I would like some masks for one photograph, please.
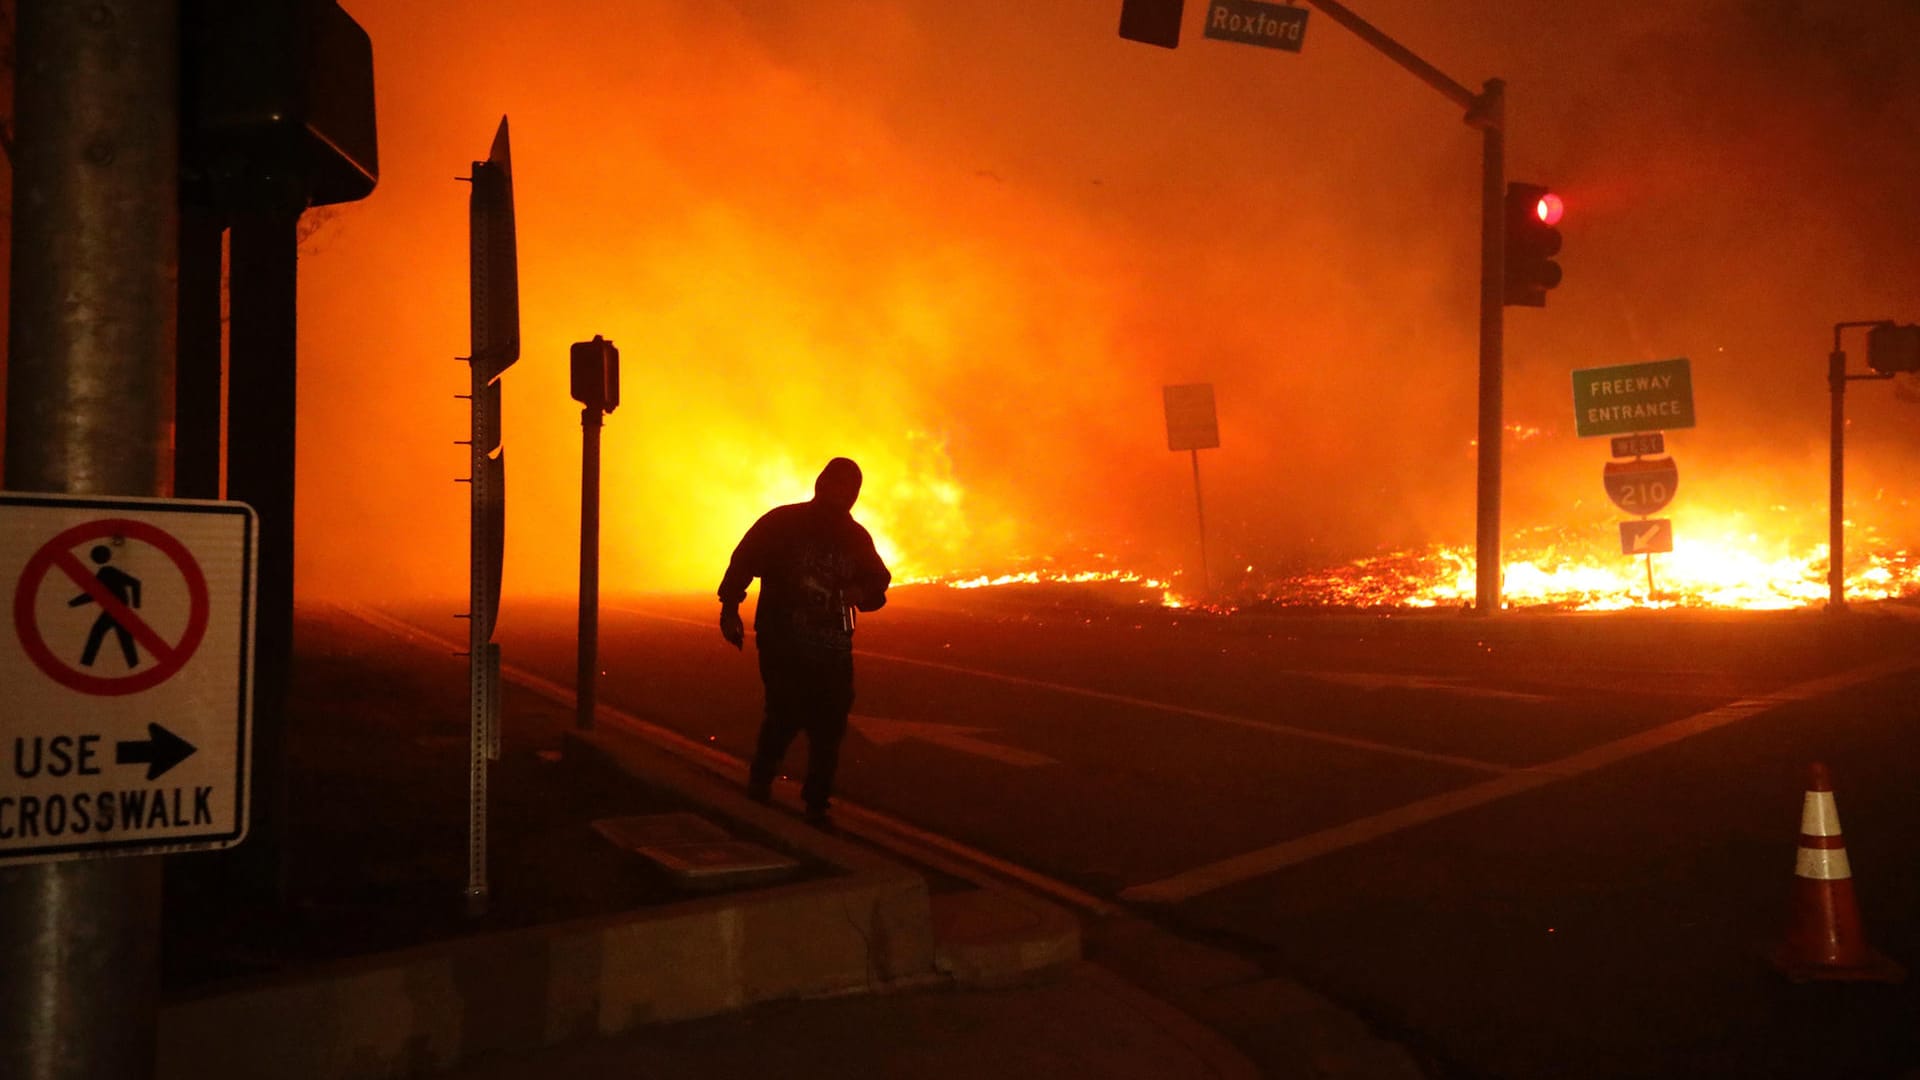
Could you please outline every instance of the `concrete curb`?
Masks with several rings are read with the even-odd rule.
[[[331,964],[288,976],[231,985],[161,1010],[156,1072],[160,1080],[211,1080],[269,1075],[281,1080],[406,1076],[450,1067],[485,1052],[532,1049],[586,1036],[615,1034],[640,1024],[694,1018],[772,999],[871,989],[933,972],[925,880],[900,870],[870,870],[843,877],[461,940]]]

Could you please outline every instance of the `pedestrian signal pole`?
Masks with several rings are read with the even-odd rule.
[[[597,630],[600,494],[600,435],[604,417],[618,405],[619,353],[614,344],[597,334],[591,341],[572,344],[570,354],[570,377],[572,397],[583,405],[581,416],[583,441],[576,688],[576,727],[581,730],[592,729],[597,697]]]

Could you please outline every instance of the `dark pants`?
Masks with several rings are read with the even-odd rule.
[[[795,736],[804,731],[808,740],[808,762],[801,795],[808,810],[823,813],[827,808],[849,712],[854,699],[852,657],[850,652],[756,638],[758,660],[766,695],[765,713],[749,775],[749,791],[759,797],[769,793],[779,766]]]

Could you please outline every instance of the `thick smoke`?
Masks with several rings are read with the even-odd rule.
[[[623,349],[624,401],[604,431],[608,587],[710,589],[734,537],[768,504],[805,497],[820,462],[845,452],[867,467],[861,513],[901,568],[928,573],[1101,553],[1153,571],[1192,563],[1190,464],[1164,448],[1159,387],[1198,380],[1216,384],[1224,446],[1201,454],[1211,540],[1221,565],[1298,566],[1412,544],[1472,539],[1480,141],[1457,108],[1316,12],[1299,56],[1203,39],[1197,0],[1173,53],[1118,39],[1118,3],[739,1],[730,6],[651,3],[358,3],[349,5],[377,42],[384,177],[374,199],[340,213],[303,266],[302,587],[456,592],[464,580],[465,524],[460,452],[466,323],[463,173],[503,113],[512,114],[521,244],[525,359],[507,374],[508,587],[559,592],[572,580],[578,492],[578,412],[565,393],[566,343],[604,333]],[[1508,309],[1506,521],[1512,533],[1538,526],[1610,530],[1598,476],[1605,443],[1573,438],[1569,370],[1682,355],[1692,357],[1700,425],[1669,440],[1682,471],[1681,530],[1690,506],[1815,532],[1825,496],[1825,357],[1836,320],[1920,317],[1913,180],[1920,175],[1913,4],[1894,0],[1845,6],[1726,0],[1600,10],[1551,1],[1443,6],[1378,0],[1364,14],[1471,88],[1496,75],[1509,82],[1508,173],[1565,193],[1566,281],[1543,310]],[[1873,383],[1850,398],[1858,494],[1891,508],[1913,405]]]

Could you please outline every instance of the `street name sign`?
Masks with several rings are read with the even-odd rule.
[[[0,495],[0,586],[7,602],[6,626],[0,630],[0,839],[0,865],[231,847],[247,834],[257,526],[252,508],[234,502],[4,493]]]
[[[1611,439],[1611,456],[1617,458],[1636,457],[1661,454],[1665,451],[1663,434],[1659,432],[1647,432],[1621,436],[1616,436]]]
[[[1305,7],[1260,2],[1256,0],[1211,0],[1206,17],[1204,35],[1209,38],[1262,46],[1296,53],[1301,51],[1309,12]]]
[[[1220,444],[1213,388],[1211,383],[1164,386],[1163,393],[1169,450],[1175,451],[1217,448]]]
[[[1577,437],[1582,437],[1666,430],[1696,426],[1689,361],[1684,358],[1573,371],[1572,377]]]
[[[1646,519],[1619,522],[1621,542],[1623,554],[1634,555],[1671,552],[1673,539],[1671,519]]]
[[[1608,461],[1603,468],[1603,485],[1611,500],[1624,511],[1643,516],[1659,512],[1669,504],[1677,489],[1677,466],[1671,458]]]

